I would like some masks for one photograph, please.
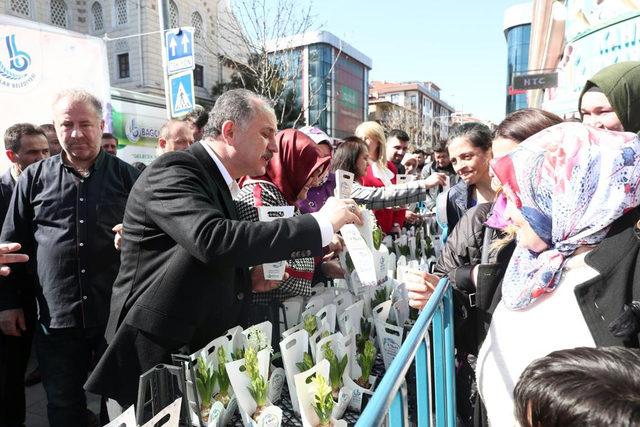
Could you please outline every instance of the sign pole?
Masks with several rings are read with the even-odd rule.
[[[162,53],[163,67],[164,93],[165,93],[165,103],[167,118],[171,119],[170,89],[168,81],[166,49],[164,45],[165,41],[165,34],[169,26],[169,5],[168,0],[157,0],[158,14],[159,18],[161,49]]]

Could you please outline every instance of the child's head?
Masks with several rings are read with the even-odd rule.
[[[516,416],[521,426],[539,427],[556,426],[629,426],[640,425],[640,350],[616,347],[589,348],[582,347],[552,352],[545,357],[533,361],[522,374],[514,390]]]

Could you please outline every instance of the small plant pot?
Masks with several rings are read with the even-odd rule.
[[[349,409],[359,413],[364,409],[364,395],[372,396],[374,392],[376,385],[377,377],[373,375],[369,377],[369,383],[368,387],[362,387],[359,383],[355,381],[350,378],[345,379],[345,386],[351,388],[353,392],[352,396],[349,402]]]

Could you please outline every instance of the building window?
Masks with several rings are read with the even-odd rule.
[[[390,98],[390,102],[395,104],[399,104],[399,94],[391,94]]]
[[[171,28],[175,28],[179,27],[179,18],[178,9],[176,3],[172,0],[171,0],[169,4],[169,23]]]
[[[194,29],[194,37],[197,39],[201,39],[203,34],[203,21],[202,17],[199,12],[194,12],[191,17],[191,25]]]
[[[66,3],[62,0],[51,0],[50,7],[50,18],[51,24],[61,27],[66,28],[67,26],[67,19],[68,9]]]
[[[194,76],[194,86],[199,87],[204,87],[204,81],[203,66],[201,65],[197,65],[196,63],[193,74]]]
[[[29,0],[11,0],[10,3],[10,10],[16,14],[24,16],[30,16],[30,9]]]
[[[116,15],[115,17],[116,25],[123,25],[127,24],[128,20],[127,11],[127,0],[115,0],[115,11]]]
[[[129,54],[127,53],[123,53],[125,54],[119,54],[117,55],[118,63],[118,75],[120,79],[130,78]]]
[[[103,10],[101,4],[97,2],[94,2],[91,8],[93,20],[93,28],[95,32],[104,30],[104,19]]]

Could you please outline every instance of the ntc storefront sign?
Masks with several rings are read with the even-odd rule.
[[[558,82],[558,75],[555,73],[544,73],[520,75],[513,76],[513,82],[512,86],[514,90],[528,90],[549,88],[556,87]]]

